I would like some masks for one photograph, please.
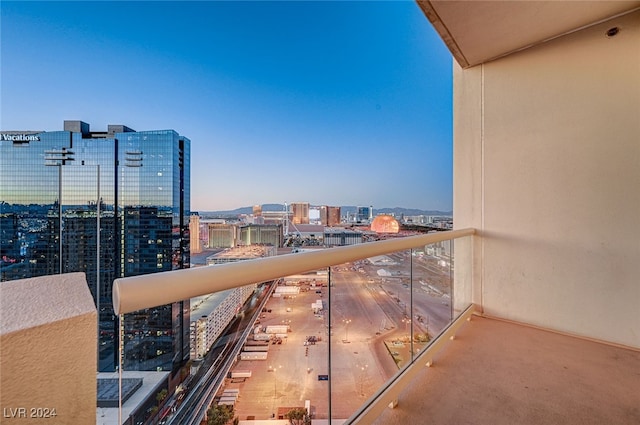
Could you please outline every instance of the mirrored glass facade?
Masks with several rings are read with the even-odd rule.
[[[185,268],[189,266],[190,166],[190,140],[171,130],[136,132],[124,126],[109,126],[107,132],[90,132],[88,124],[78,121],[65,121],[63,131],[41,132],[0,132],[0,281],[79,271],[84,272],[99,311],[99,371],[114,371],[117,363],[117,321],[112,310],[112,283],[116,278]],[[176,370],[189,360],[189,300],[124,316],[124,370]]]

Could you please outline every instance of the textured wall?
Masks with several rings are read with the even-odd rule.
[[[83,273],[66,274],[27,279],[0,283],[0,412],[1,423],[96,424],[97,322],[96,310]]]
[[[454,216],[456,228],[477,227],[483,236],[474,247],[478,259],[473,276],[474,298],[488,314],[630,346],[640,347],[640,238],[640,13],[636,12],[577,32],[516,54],[463,71],[457,65],[454,74]],[[621,31],[614,37],[606,37],[606,30],[617,25]]]

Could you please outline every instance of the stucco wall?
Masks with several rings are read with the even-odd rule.
[[[92,424],[96,423],[97,322],[96,310],[83,273],[73,273],[0,283],[0,396],[1,423]]]
[[[640,11],[569,35],[513,55],[466,70],[454,68],[454,223],[456,228],[476,227],[482,236],[474,245],[473,299],[487,314],[629,346],[640,347],[640,47]],[[604,32],[615,25],[621,29],[617,36],[608,39]]]

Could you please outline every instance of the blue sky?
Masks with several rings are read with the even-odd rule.
[[[64,120],[79,119],[89,123],[94,131],[105,131],[108,124],[124,124],[136,130],[173,129],[191,139],[192,210],[219,210],[264,203],[305,202],[330,205],[364,205],[452,210],[452,58],[416,4],[410,1],[334,2],[17,2],[1,1],[1,97],[0,130],[61,130]]]

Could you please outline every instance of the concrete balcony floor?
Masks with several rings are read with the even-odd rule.
[[[589,424],[640,424],[640,352],[555,333],[499,320],[476,316],[461,328],[455,338],[437,355],[431,368],[427,368],[404,390],[395,409],[388,409],[374,422],[381,425],[436,424],[489,424],[493,425],[540,424],[584,425]]]

